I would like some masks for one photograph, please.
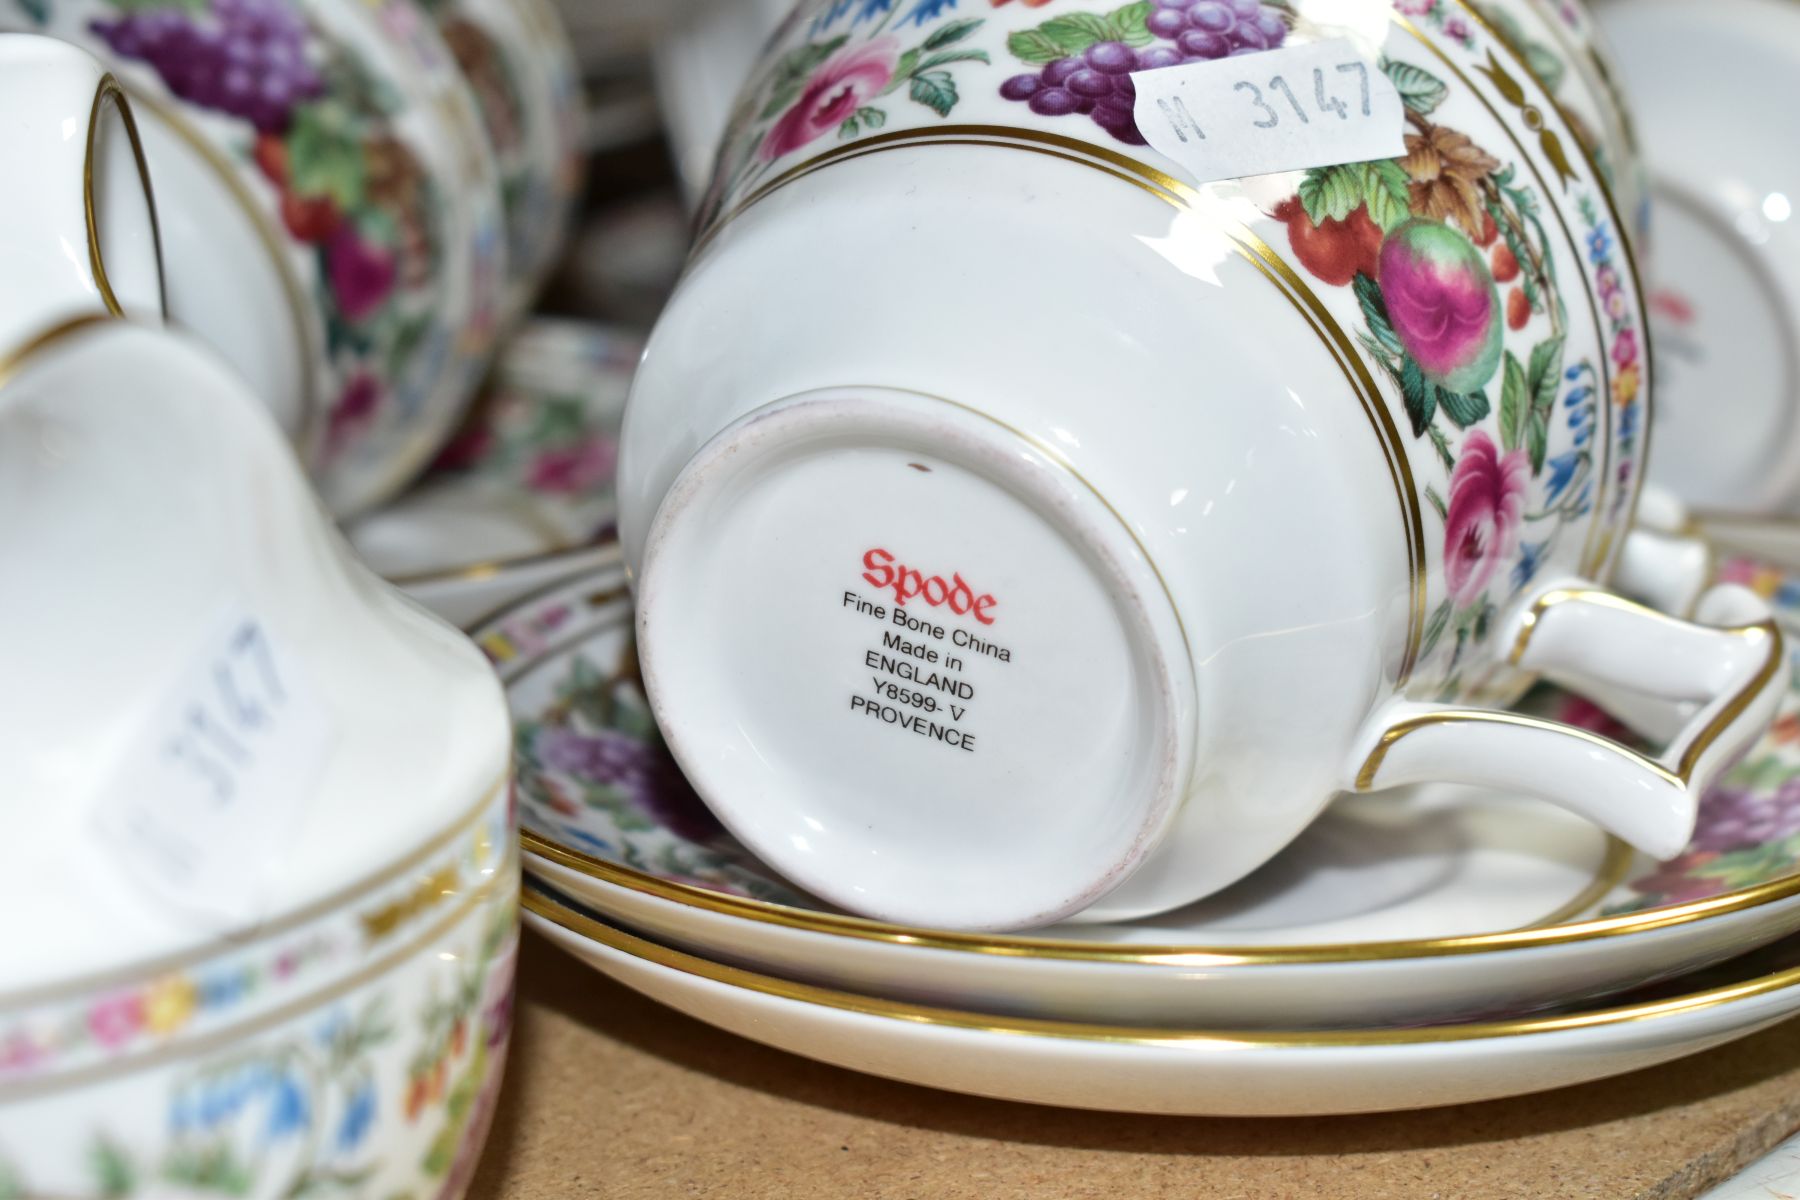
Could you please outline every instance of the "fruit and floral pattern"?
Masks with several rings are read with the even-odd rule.
[[[330,985],[356,971],[453,896],[474,887],[491,874],[514,839],[511,799],[496,787],[481,802],[480,809],[446,846],[403,877],[383,882],[358,898],[293,928],[272,929],[265,936],[137,972],[108,985],[58,994],[39,1003],[11,1004],[0,988],[0,1094],[11,1085],[54,1078],[72,1071],[113,1063],[146,1051],[167,1051],[185,1041],[212,1035]]]
[[[604,535],[615,513],[613,484],[620,422],[642,341],[595,326],[571,328],[559,322],[538,321],[522,330],[456,435],[441,453],[425,481],[474,481],[533,496],[549,507],[550,520],[580,542]]]
[[[563,233],[580,172],[578,130],[571,127],[578,116],[577,86],[566,38],[555,17],[510,0],[422,0],[472,94],[497,165],[506,233],[506,254],[515,308],[526,306]]]
[[[1502,147],[1487,147],[1438,116],[1451,88],[1443,78],[1419,65],[1389,58],[1380,63],[1407,110],[1404,158],[1325,167],[1305,171],[1294,194],[1274,207],[1296,259],[1317,281],[1353,291],[1362,321],[1356,340],[1399,395],[1412,436],[1428,445],[1446,473],[1445,485],[1424,484],[1425,497],[1441,524],[1443,596],[1426,618],[1421,649],[1422,677],[1446,693],[1458,693],[1467,651],[1487,639],[1499,608],[1530,584],[1561,537],[1583,535],[1596,495],[1599,371],[1584,358],[1568,361],[1569,305],[1542,197]]]
[[[1424,541],[1425,602],[1411,617],[1408,690],[1415,696],[1506,699],[1518,683],[1480,653],[1503,614],[1546,570],[1602,576],[1616,548],[1614,529],[1637,492],[1645,374],[1635,280],[1598,180],[1575,146],[1575,129],[1468,0],[1392,0],[1398,19],[1377,64],[1404,104],[1403,154],[1390,160],[1336,164],[1201,189],[1215,199],[1251,196],[1276,229],[1258,223],[1254,234],[1291,262],[1365,360],[1398,427],[1416,498],[1401,498],[1414,539]],[[952,1],[822,0],[796,13],[736,115],[701,227],[785,179],[769,167],[830,154],[819,142],[830,129],[852,146],[871,132],[856,106],[893,85],[904,59],[896,30],[934,44],[950,30],[968,60],[957,65],[959,135],[1055,142],[1064,157],[1080,155],[1083,140],[1115,167],[1144,139],[1133,120],[1134,72],[1262,52],[1335,34],[1295,0],[1141,0],[1121,5],[1067,0],[1000,6],[978,19]],[[1528,48],[1546,39],[1542,20],[1515,0],[1487,0]],[[881,137],[924,145],[933,123],[888,112]],[[1564,77],[1541,49],[1534,68],[1554,84]]]
[[[781,55],[746,88],[727,128],[713,184],[701,206],[701,225],[717,212],[727,196],[750,189],[769,175],[776,164],[828,137],[844,142],[886,128],[895,105],[907,105],[940,119],[949,118],[962,100],[962,72],[991,66],[990,52],[966,44],[985,23],[981,17],[957,18],[920,31],[956,6],[957,0],[832,0],[811,19],[802,42]]]
[[[250,158],[273,197],[286,234],[314,260],[329,356],[340,375],[329,411],[322,454],[329,463],[375,421],[382,406],[396,402],[389,383],[406,375],[405,363],[443,320],[437,304],[446,232],[438,188],[395,125],[406,100],[347,45],[323,35],[290,0],[204,0],[200,2],[117,3],[115,15],[91,19],[88,27],[120,58],[145,63],[181,100],[235,121],[237,147]]]
[[[1133,115],[1136,91],[1131,73],[1276,48],[1285,43],[1290,21],[1286,5],[1250,0],[1142,0],[1105,13],[1064,13],[1007,37],[1007,49],[1015,59],[1036,69],[1008,77],[998,90],[1005,100],[1023,102],[1038,116],[1084,115],[1117,141],[1132,145],[1146,144]]]
[[[785,903],[811,903],[776,878],[728,835],[681,774],[653,722],[637,668],[629,601],[623,589],[588,580],[577,587],[532,604],[476,636],[506,681],[515,721],[516,782],[522,828],[556,845],[672,881],[732,894]]]
[[[448,930],[430,932],[401,963],[372,982],[266,1033],[251,1034],[203,1057],[17,1102],[14,1110],[0,1091],[0,1200],[46,1195],[290,1197],[302,1196],[423,1198],[460,1196],[473,1169],[498,1089],[510,1028],[517,939],[517,884],[490,882]],[[50,1147],[68,1151],[50,1166]]]

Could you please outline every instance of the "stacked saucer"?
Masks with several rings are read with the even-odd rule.
[[[1344,799],[1286,852],[1242,884],[1186,909],[1136,921],[1052,927],[1030,936],[971,934],[885,924],[847,915],[794,887],[733,840],[694,793],[665,748],[642,690],[623,552],[602,539],[580,573],[543,585],[473,631],[504,682],[515,723],[515,780],[525,854],[527,922],[602,972],[700,1019],[798,1053],[889,1077],[1003,1098],[1136,1111],[1246,1115],[1366,1111],[1492,1098],[1603,1077],[1698,1051],[1800,1012],[1800,939],[1779,940],[1800,930],[1800,687],[1770,732],[1707,798],[1692,845],[1660,865],[1564,811],[1518,795],[1442,785]],[[1800,615],[1800,586],[1770,562],[1737,557],[1718,572]],[[1547,714],[1622,736],[1598,710],[1546,688],[1526,702]]]
[[[441,616],[466,627],[523,595],[612,560],[616,520],[614,475],[618,429],[633,371],[642,348],[640,337],[606,324],[536,316],[511,337],[467,420],[428,474],[398,500],[347,523],[345,533],[366,562]]]

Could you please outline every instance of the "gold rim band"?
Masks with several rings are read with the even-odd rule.
[[[5,387],[17,373],[25,367],[31,358],[76,334],[123,319],[108,312],[97,312],[79,315],[57,323],[13,347],[0,351],[0,388]]]
[[[519,890],[516,875],[509,874],[510,860],[503,860],[499,872],[472,888],[460,902],[415,937],[348,976],[245,1021],[190,1039],[174,1038],[158,1048],[131,1057],[101,1062],[63,1074],[25,1080],[15,1085],[0,1083],[0,1105],[28,1100],[183,1059],[195,1058],[306,1015],[394,970],[467,919],[475,909],[492,900],[506,901]]]
[[[522,894],[522,908],[568,932],[647,963],[745,991],[829,1009],[917,1024],[1002,1034],[1112,1043],[1175,1046],[1303,1047],[1406,1046],[1495,1039],[1621,1025],[1694,1013],[1800,986],[1800,965],[1743,982],[1667,999],[1581,1013],[1427,1027],[1335,1030],[1196,1030],[1121,1026],[1024,1017],[1007,1017],[878,998],[763,975],[678,951],[609,926],[527,885]]]
[[[480,801],[406,855],[298,909],[229,938],[221,938],[195,949],[44,985],[0,993],[0,1011],[34,1005],[91,991],[148,979],[246,947],[253,943],[286,932],[346,906],[366,894],[397,880],[474,827],[511,784],[508,776],[482,790]]]
[[[152,248],[157,270],[157,296],[159,313],[166,312],[166,282],[164,276],[160,231],[151,179],[135,119],[127,96],[114,76],[109,73],[103,75],[95,93],[87,127],[83,173],[83,199],[90,267],[103,304],[115,316],[126,316],[107,275],[102,253],[95,199],[95,174],[100,122],[108,104],[118,113],[127,137],[148,210],[152,239]]]

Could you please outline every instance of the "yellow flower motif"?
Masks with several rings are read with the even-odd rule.
[[[187,1022],[197,1005],[198,991],[192,980],[184,976],[171,976],[154,983],[145,995],[144,1004],[145,1025],[152,1033],[166,1035],[174,1032]]]
[[[1613,379],[1613,398],[1616,404],[1621,407],[1627,406],[1637,397],[1640,384],[1640,374],[1638,366],[1634,364],[1620,371]]]

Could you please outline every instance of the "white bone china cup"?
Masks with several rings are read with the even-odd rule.
[[[804,5],[773,42],[726,135],[696,257],[651,340],[633,390],[621,444],[621,529],[638,590],[640,655],[654,712],[680,764],[731,831],[793,881],[856,913],[909,923],[987,929],[1138,915],[1183,904],[1235,881],[1288,843],[1338,793],[1426,782],[1469,783],[1539,796],[1584,815],[1657,857],[1684,846],[1705,784],[1768,723],[1784,683],[1782,639],[1761,602],[1738,588],[1710,591],[1685,621],[1610,592],[1641,480],[1646,405],[1642,297],[1605,181],[1528,69],[1471,9],[1452,33],[1379,4],[1203,0],[1140,11],[1073,2],[1052,18],[1024,6],[896,19],[842,4]],[[1194,186],[1145,142],[1130,109],[1085,94],[1213,44],[1162,11],[1221,26],[1247,72],[1280,47],[1346,37],[1403,97],[1405,156]],[[1659,757],[1500,707],[1538,675],[1680,704],[1685,719]]]

